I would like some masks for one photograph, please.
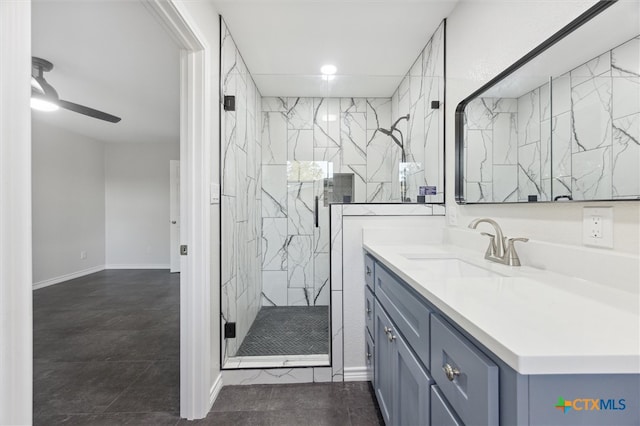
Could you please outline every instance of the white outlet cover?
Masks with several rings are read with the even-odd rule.
[[[613,248],[613,207],[584,207],[583,212],[583,244],[589,246],[605,248]],[[600,218],[599,224],[594,218]],[[600,233],[600,237],[594,236]]]

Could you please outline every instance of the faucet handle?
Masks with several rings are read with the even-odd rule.
[[[495,256],[496,254],[497,249],[496,244],[495,235],[485,232],[481,232],[481,235],[490,237],[490,243],[486,251],[485,256]]]
[[[507,261],[506,263],[511,266],[520,266],[521,264],[514,245],[515,242],[526,242],[530,239],[521,237],[519,238],[510,238],[507,240],[508,242],[506,254]]]

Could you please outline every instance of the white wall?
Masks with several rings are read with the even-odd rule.
[[[173,144],[153,144],[147,143],[105,144],[105,179],[104,183],[106,204],[106,229],[105,238],[106,248],[105,263],[107,268],[169,268],[170,257],[169,172],[170,160],[179,160],[179,143]]]
[[[455,148],[454,115],[457,104],[471,93],[590,7],[596,1],[572,0],[549,2],[524,0],[511,2],[505,1],[461,1],[447,20],[446,147],[447,208],[448,214],[457,211],[457,226],[465,227],[473,218],[488,216],[497,220],[508,236],[522,236],[545,241],[577,245],[582,245],[582,207],[591,205],[614,206],[614,250],[638,255],[640,251],[640,202],[572,203],[561,204],[481,205],[456,206],[454,196]]]
[[[32,192],[33,214],[33,281],[35,286],[62,281],[81,271],[101,270],[105,262],[105,228],[104,147],[103,143],[42,122],[34,111],[32,122]],[[86,251],[86,259],[81,259],[81,251]]]

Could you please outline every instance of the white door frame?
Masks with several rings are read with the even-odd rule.
[[[171,33],[181,48],[180,145],[180,244],[188,246],[188,255],[181,256],[180,297],[180,416],[189,419],[204,418],[210,409],[211,358],[210,253],[210,219],[209,186],[211,167],[210,110],[210,77],[209,63],[210,47],[180,0],[147,0],[147,4]]]
[[[0,424],[22,425],[31,423],[33,406],[32,389],[33,372],[32,363],[32,275],[31,202],[31,116],[30,105],[31,43],[31,0],[0,1],[0,376]],[[190,419],[205,417],[210,407],[209,390],[211,370],[210,239],[210,208],[208,204],[208,184],[211,170],[210,105],[209,61],[210,49],[180,0],[146,0],[146,4],[166,25],[182,48],[181,62],[181,243],[189,246],[189,254],[181,258],[180,393],[180,416]]]
[[[180,215],[180,180],[179,176],[180,170],[180,160],[169,160],[169,167],[170,185],[169,192],[170,196],[169,217],[170,221],[169,226],[170,243],[169,245],[170,273],[176,273],[180,272],[180,254],[179,250],[180,242],[180,225],[179,221]]]
[[[32,424],[32,274],[31,199],[31,120],[30,99],[31,51],[31,0],[17,1],[0,1],[0,425]]]

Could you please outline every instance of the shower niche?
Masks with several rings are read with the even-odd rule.
[[[319,75],[278,76],[250,74],[223,20],[221,27],[221,94],[234,97],[234,107],[220,111],[221,139],[220,157],[221,201],[221,364],[223,369],[267,368],[304,366],[340,368],[331,341],[342,342],[342,307],[349,301],[334,300],[330,276],[330,208],[332,204],[397,203],[412,202],[444,203],[444,158],[441,101],[444,96],[444,22],[436,31],[407,74],[400,76],[336,76],[331,80]],[[274,79],[286,80],[281,94],[260,93],[259,86]],[[362,92],[363,82],[369,87],[379,88],[376,93]],[[353,97],[340,96],[346,87],[353,93]],[[340,309],[331,311],[334,303]]]

